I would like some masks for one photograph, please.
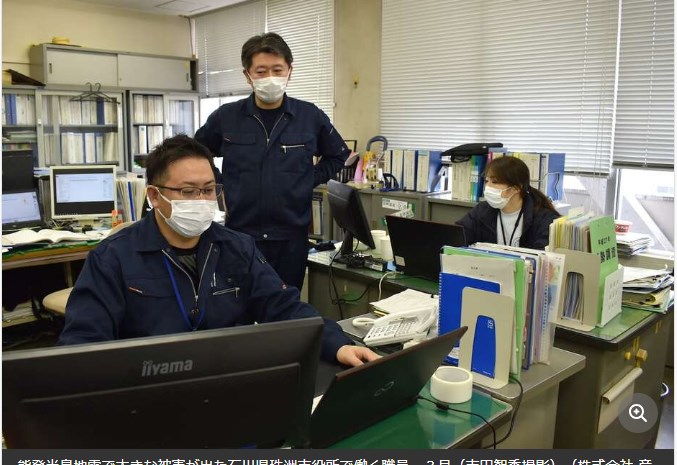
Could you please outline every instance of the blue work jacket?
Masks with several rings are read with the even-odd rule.
[[[533,197],[527,193],[523,201],[522,234],[518,243],[522,247],[543,250],[548,244],[549,240],[549,225],[561,215],[547,208],[541,208],[535,212]],[[474,207],[460,220],[455,223],[463,226],[467,244],[478,242],[498,243],[497,222],[498,210],[490,206],[486,201],[482,201]]]
[[[70,295],[67,305],[65,326],[58,344],[72,344],[186,332],[195,329],[210,329],[317,316],[316,309],[299,300],[299,291],[293,287],[286,287],[256,247],[252,238],[215,223],[201,236],[197,256],[199,282],[194,282],[180,266],[176,255],[159,230],[153,213],[133,225],[125,228],[103,241],[90,253]],[[336,353],[341,346],[351,343],[336,322],[324,319],[322,358],[329,361],[336,361]],[[167,267],[171,268],[185,312],[181,310]],[[194,326],[187,314],[194,308],[199,309]]]
[[[283,240],[306,235],[311,221],[312,196],[314,187],[329,180],[341,169],[350,152],[342,138],[333,126],[324,112],[311,103],[291,98],[285,95],[280,116],[269,135],[266,130],[252,94],[249,98],[223,105],[212,113],[203,127],[196,132],[195,139],[207,146],[216,157],[223,157],[222,174],[226,205],[228,210],[227,225],[234,230],[246,233],[258,240]],[[315,165],[314,156],[322,157]]]

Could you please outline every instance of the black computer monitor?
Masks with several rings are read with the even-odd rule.
[[[330,180],[327,184],[329,205],[331,214],[339,227],[343,229],[344,235],[342,246],[340,251],[340,255],[350,255],[353,251],[353,238],[365,244],[372,249],[376,247],[371,233],[370,226],[365,213],[358,190],[334,180]]]
[[[33,189],[37,186],[34,180],[34,158],[32,149],[13,149],[15,150],[3,151],[2,156],[2,192]]]
[[[265,447],[279,446],[284,442],[293,446],[308,445],[310,417],[323,323],[320,317],[99,343],[3,352],[2,431],[8,448],[206,448]]]

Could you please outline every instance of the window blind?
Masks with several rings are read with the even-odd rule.
[[[622,13],[616,126],[613,163],[618,166],[674,167],[674,1],[636,0],[622,0]]]
[[[195,32],[199,69],[198,76],[200,93],[202,97],[250,93],[251,89],[242,73],[241,56],[241,49],[246,40],[255,35],[263,33],[265,29],[265,0],[260,0],[236,5],[195,17]]]
[[[294,60],[292,74],[287,91],[290,96],[314,103],[333,120],[334,96],[334,0],[267,0],[267,31],[280,34],[291,48]]]
[[[382,21],[382,48],[381,133],[387,137],[391,147],[445,149],[467,142],[501,142],[511,150],[566,152],[566,170],[584,173],[607,173],[610,169],[618,20],[618,3],[610,0],[561,1],[557,0],[486,0],[474,2],[423,0],[383,0]]]

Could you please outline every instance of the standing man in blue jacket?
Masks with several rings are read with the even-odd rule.
[[[187,136],[180,135],[166,140],[151,152],[146,165],[147,193],[153,212],[105,240],[90,252],[67,303],[65,326],[59,344],[72,344],[168,334],[318,316],[314,308],[300,301],[298,290],[285,285],[257,249],[252,238],[212,222],[222,186],[215,181],[213,159],[208,149]],[[354,366],[378,358],[369,348],[354,346],[334,321],[325,319],[322,342],[322,358],[328,361]]]
[[[285,41],[276,33],[267,33],[249,39],[243,46],[241,56],[244,77],[254,90],[247,99],[223,105],[211,114],[205,125],[197,131],[195,138],[210,149],[215,156],[224,158],[221,169],[227,210],[227,226],[254,237],[258,247],[285,283],[301,289],[305,273],[308,249],[307,245],[308,229],[310,224],[313,188],[331,179],[342,167],[351,152],[324,112],[311,103],[289,97],[285,93],[292,71],[292,53]],[[314,156],[321,157],[318,163],[314,164]]]

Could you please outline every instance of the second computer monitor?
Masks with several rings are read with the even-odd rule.
[[[343,244],[340,253],[343,255],[347,255],[353,252],[353,238],[365,244],[372,249],[376,248],[371,232],[369,223],[366,216],[360,197],[359,191],[349,186],[333,180],[327,182],[328,198],[331,214],[339,227],[343,229],[344,233]]]
[[[34,173],[34,158],[32,149],[15,149],[13,150],[3,151],[2,160],[2,192],[13,191],[26,190],[35,188]]]
[[[50,194],[52,219],[57,220],[86,222],[99,219],[111,217],[111,212],[116,209],[116,167],[112,165],[75,165],[73,166],[51,166],[50,171]]]

